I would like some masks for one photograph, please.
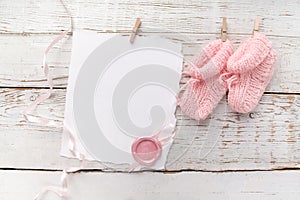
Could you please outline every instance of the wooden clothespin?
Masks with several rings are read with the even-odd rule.
[[[254,24],[253,35],[258,32],[259,28],[260,18],[261,17],[257,16],[254,22]]]
[[[227,26],[226,17],[223,17],[222,27],[221,32],[221,38],[222,42],[225,42],[227,39]]]
[[[137,31],[141,24],[141,19],[139,18],[137,18],[134,26],[132,30],[132,32],[130,38],[130,43],[133,43],[137,33]]]

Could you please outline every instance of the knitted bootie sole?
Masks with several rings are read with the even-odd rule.
[[[211,48],[204,51],[207,56],[200,55],[198,54],[197,64],[201,63],[205,64],[200,67],[195,68],[194,66],[190,68],[190,73],[191,77],[186,86],[186,89],[183,93],[179,100],[179,104],[183,113],[194,119],[198,120],[202,120],[206,119],[226,93],[227,87],[224,81],[219,78],[220,74],[224,71],[228,59],[233,53],[233,47],[230,41],[223,42],[220,40],[213,42],[216,46],[220,45],[220,48]],[[210,55],[214,56],[204,62],[198,58],[205,58],[211,56]],[[214,50],[219,50],[215,53]]]
[[[238,112],[243,113],[247,113],[251,111],[256,107],[272,77],[274,70],[273,66],[276,60],[276,53],[272,48],[267,57],[254,69],[239,75],[238,80],[230,87],[228,95],[228,103],[231,108]]]

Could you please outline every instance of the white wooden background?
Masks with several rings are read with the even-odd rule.
[[[178,154],[186,149],[190,144],[192,131],[197,129],[196,122],[180,116],[178,124],[179,130],[169,154],[166,172],[125,173],[123,166],[116,166],[120,172],[113,172],[97,163],[87,163],[87,170],[70,176],[70,199],[219,199],[299,199],[300,193],[300,54],[300,1],[296,0],[269,1],[265,0],[250,1],[230,0],[221,1],[217,0],[134,0],[99,1],[93,0],[67,0],[68,6],[73,17],[75,30],[90,30],[98,32],[120,32],[125,33],[130,31],[136,17],[141,17],[146,31],[146,27],[156,27],[164,32],[180,32],[188,37],[191,41],[183,41],[185,57],[189,57],[204,45],[219,37],[222,16],[228,17],[228,38],[234,42],[236,47],[251,34],[254,19],[257,14],[263,18],[259,29],[271,38],[278,53],[275,76],[257,108],[250,117],[246,114],[239,114],[229,111],[225,116],[221,109],[225,104],[225,99],[215,112],[212,130],[223,130],[214,147],[205,158],[199,156],[199,149],[207,152],[212,144],[207,144],[205,128],[198,128],[196,139],[183,157],[173,162]],[[69,165],[76,166],[79,162],[60,157],[61,127],[50,127],[26,122],[20,112],[36,96],[45,89],[47,85],[41,68],[43,51],[52,39],[68,27],[68,18],[60,2],[52,0],[0,0],[0,163],[0,200],[23,199],[32,199],[41,188],[50,184],[59,185],[60,170]],[[71,35],[51,51],[49,61],[56,89],[52,98],[43,103],[36,111],[36,115],[62,120],[63,115],[71,47]],[[59,199],[50,193],[45,199]]]

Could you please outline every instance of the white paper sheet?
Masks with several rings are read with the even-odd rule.
[[[73,32],[73,44],[67,92],[64,124],[74,135],[77,149],[89,160],[120,164],[131,164],[135,162],[131,152],[131,145],[139,137],[150,136],[167,125],[177,123],[174,114],[176,106],[176,94],[179,88],[183,59],[181,52],[181,45],[159,37],[136,37],[134,44],[129,44],[129,37],[112,34],[99,34],[87,31]],[[172,138],[163,147],[162,154],[154,165],[146,168],[157,169],[163,169],[172,143]],[[62,143],[61,156],[73,157],[68,148],[68,134],[64,128]],[[171,135],[172,130],[168,129],[163,134]]]

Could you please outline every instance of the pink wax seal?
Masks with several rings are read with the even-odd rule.
[[[134,141],[131,148],[132,154],[134,158],[138,163],[142,165],[149,166],[153,165],[157,160],[160,157],[162,149],[162,145],[161,145],[160,141],[158,141],[156,137],[143,137]]]

